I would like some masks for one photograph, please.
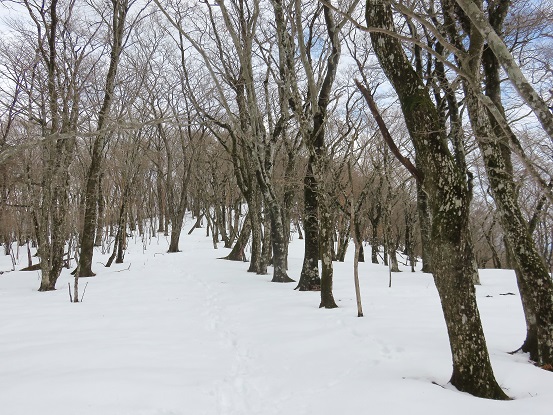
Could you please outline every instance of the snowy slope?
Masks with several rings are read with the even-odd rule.
[[[360,264],[364,318],[357,318],[352,273],[351,252],[347,263],[335,265],[335,296],[340,308],[333,310],[318,310],[319,294],[294,292],[294,284],[270,284],[270,277],[247,274],[247,264],[217,260],[228,252],[222,248],[215,250],[200,229],[190,236],[183,234],[180,254],[166,254],[168,244],[164,236],[149,241],[144,252],[142,240],[131,240],[125,263],[108,269],[96,262],[97,277],[81,280],[81,289],[89,282],[83,304],[68,303],[67,283],[72,279],[65,269],[55,292],[38,293],[38,273],[17,271],[0,274],[0,413],[4,415],[69,415],[284,414],[288,415],[368,413],[381,414],[550,414],[553,406],[553,374],[529,365],[525,355],[508,355],[523,341],[525,330],[519,295],[499,295],[509,292],[518,293],[513,273],[504,271],[482,271],[482,286],[478,288],[478,299],[496,378],[514,401],[497,403],[460,393],[447,384],[451,369],[450,353],[436,289],[429,275],[406,272],[394,275],[393,288],[388,288],[387,268],[366,263]],[[303,241],[294,240],[290,252],[290,276],[297,278],[301,267]],[[10,270],[10,257],[0,257],[0,270]],[[96,252],[95,261],[106,261]]]

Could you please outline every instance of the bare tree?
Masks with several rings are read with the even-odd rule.
[[[115,89],[117,72],[125,38],[126,19],[130,6],[129,0],[111,0],[111,25],[110,29],[111,39],[111,46],[109,68],[106,76],[103,102],[98,114],[98,118],[96,130],[97,135],[94,140],[90,164],[88,171],[85,195],[85,208],[83,229],[81,234],[79,262],[76,271],[76,278],[94,276],[92,269],[92,261],[95,238],[97,228],[98,208],[99,200],[98,195],[102,161],[104,157],[105,143],[110,134],[107,129],[113,97]],[[78,295],[74,295],[74,301],[78,303]]]
[[[464,173],[457,166],[445,142],[435,105],[430,98],[428,90],[412,66],[397,38],[384,33],[371,33],[372,44],[384,71],[398,95],[406,123],[417,154],[418,167],[424,175],[423,188],[428,195],[432,213],[432,236],[431,245],[434,277],[441,301],[449,336],[453,360],[453,373],[450,382],[459,389],[478,396],[496,399],[508,399],[496,382],[491,366],[476,302],[473,283],[474,269],[470,259],[472,249],[468,224],[470,193]],[[394,27],[391,7],[380,0],[367,0],[366,19],[368,26],[388,30]]]

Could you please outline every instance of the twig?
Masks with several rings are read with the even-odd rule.
[[[79,301],[83,302],[84,297],[88,283],[87,281],[83,290],[83,295],[82,293],[81,300]]]
[[[392,286],[392,269],[391,258],[389,252],[387,252],[388,263],[389,279],[389,286],[387,287],[391,288]]]
[[[71,304],[73,301],[73,300],[71,292],[71,287],[69,281],[68,284],[68,288],[70,300]]]
[[[130,269],[131,265],[131,263],[130,263],[128,268],[121,270],[115,271],[117,272],[128,271]]]

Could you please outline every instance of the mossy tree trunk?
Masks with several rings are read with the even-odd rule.
[[[481,397],[495,399],[507,399],[494,377],[480,320],[473,283],[474,267],[467,262],[472,255],[468,224],[470,193],[464,172],[460,170],[449,150],[444,132],[440,128],[439,115],[422,80],[413,69],[399,41],[390,35],[379,33],[371,33],[372,44],[382,67],[398,96],[409,133],[417,154],[417,164],[424,175],[423,188],[429,196],[429,205],[432,213],[431,254],[435,282],[440,298],[448,332],[453,362],[452,384],[460,390]],[[389,30],[394,27],[391,7],[381,0],[366,0],[366,19],[368,26]]]
[[[491,114],[482,106],[478,95],[482,91],[474,91],[474,85],[481,81],[480,72],[482,61],[485,75],[485,91],[503,115],[504,111],[501,100],[500,75],[499,61],[489,47],[484,45],[484,38],[473,26],[470,33],[469,62],[464,68],[472,77],[471,82],[465,82],[465,88],[470,120],[480,148],[489,181],[490,189],[496,205],[507,242],[507,246],[515,262],[516,275],[527,324],[527,336],[523,346],[540,366],[553,365],[553,282],[533,240],[526,221],[518,203],[510,151],[507,137]],[[489,8],[490,25],[500,34],[508,9],[508,2]]]
[[[321,283],[318,264],[320,251],[319,246],[319,209],[317,181],[314,175],[315,154],[309,156],[306,174],[304,178],[304,208],[303,217],[304,239],[304,256],[302,268],[297,288],[300,291],[315,291],[320,289]]]
[[[417,212],[420,225],[421,241],[421,246],[422,272],[427,273],[432,273],[432,261],[430,248],[431,222],[431,215],[428,204],[428,196],[422,187],[422,183],[417,183]]]
[[[320,206],[321,219],[320,223],[321,245],[321,262],[322,266],[321,281],[321,300],[319,308],[325,308],[329,309],[338,307],[334,299],[332,290],[333,286],[333,272],[332,255],[333,239],[332,235],[334,230],[332,215],[330,211],[329,200],[323,200]]]

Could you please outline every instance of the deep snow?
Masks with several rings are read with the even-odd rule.
[[[492,363],[498,382],[514,400],[509,402],[488,401],[459,392],[447,384],[451,371],[451,357],[438,297],[431,276],[406,271],[393,276],[393,287],[388,289],[388,268],[367,263],[360,263],[361,288],[365,318],[357,318],[352,272],[351,247],[346,263],[335,263],[334,295],[340,308],[332,310],[318,309],[319,293],[293,291],[295,285],[270,283],[271,276],[247,274],[247,264],[220,260],[228,251],[221,246],[217,251],[200,228],[191,235],[182,234],[181,253],[167,254],[168,240],[162,236],[148,239],[145,246],[140,238],[131,239],[124,264],[103,268],[106,258],[96,251],[94,268],[98,276],[80,280],[81,292],[88,281],[84,302],[72,305],[68,298],[69,271],[64,270],[55,292],[38,293],[39,273],[14,271],[0,275],[0,413],[7,415],[67,415],[280,414],[453,414],[551,414],[553,403],[553,374],[530,365],[525,354],[508,355],[522,343],[526,330],[513,272],[492,270],[481,271],[482,286],[476,289]],[[303,241],[293,240],[290,251],[290,276],[297,279],[301,268]],[[10,258],[1,256],[0,271],[11,269]]]

